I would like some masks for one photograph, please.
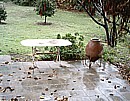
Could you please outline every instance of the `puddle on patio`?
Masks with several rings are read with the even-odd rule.
[[[105,62],[100,68],[96,63],[92,64],[92,68],[89,69],[88,67],[83,65],[81,61],[74,61],[68,62],[62,61],[62,64],[66,66],[64,67],[59,67],[59,63],[52,61],[40,61],[36,62],[36,64],[38,68],[35,69],[34,74],[30,67],[32,66],[32,62],[14,62],[10,60],[8,56],[7,55],[7,60],[6,60],[6,56],[1,56],[0,59],[0,101],[58,101],[58,98],[57,100],[55,99],[60,97],[63,98],[63,96],[68,98],[68,100],[62,100],[65,101],[130,101],[130,88],[128,82],[122,79],[122,78],[118,72],[118,69],[114,66]],[[5,61],[8,61],[10,62],[5,64]],[[3,59],[4,57],[4,61],[2,61]],[[44,99],[47,98],[47,100]],[[39,98],[41,97],[42,99]]]

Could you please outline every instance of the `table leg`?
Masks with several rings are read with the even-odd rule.
[[[57,61],[59,61],[61,67],[61,63],[60,54],[60,47],[57,47],[57,53],[58,51],[57,57]]]
[[[32,64],[33,69],[33,73],[34,75],[35,63],[35,57],[36,47],[32,47],[32,62],[33,66]]]

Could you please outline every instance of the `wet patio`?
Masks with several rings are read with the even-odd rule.
[[[88,67],[83,65],[81,61],[67,61],[69,62],[64,61],[60,62],[65,66],[61,67],[60,67],[58,62],[50,61],[37,61],[35,65],[39,68],[36,68],[33,75],[32,64],[32,62],[14,62],[12,61],[10,56],[0,56],[0,101],[56,101],[60,98],[67,97],[68,99],[69,100],[58,100],[60,101],[130,101],[130,87],[129,83],[125,80],[124,81],[118,72],[118,68],[116,66],[106,63],[102,63],[102,64],[101,68],[96,64],[98,63],[92,64],[92,68],[89,69]]]

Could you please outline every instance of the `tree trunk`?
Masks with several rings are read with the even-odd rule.
[[[104,10],[102,15],[104,20],[104,26],[103,26],[106,32],[107,40],[107,44],[111,46],[110,36],[109,32],[108,25],[105,13],[105,12]]]
[[[47,16],[45,16],[45,22],[43,23],[46,23],[46,20]]]
[[[112,40],[111,41],[111,45],[112,47],[116,46],[116,38],[117,34],[116,23],[116,17],[117,16],[113,15],[113,29],[111,38]]]
[[[104,28],[106,33],[107,39],[107,43],[110,47],[111,46],[110,35],[109,34],[108,25],[104,25],[106,26]]]
[[[29,2],[29,6],[31,6],[31,0],[27,1]]]

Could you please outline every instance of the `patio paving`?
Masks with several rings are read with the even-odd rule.
[[[68,100],[64,100],[64,101],[130,101],[130,86],[128,82],[122,78],[118,72],[118,68],[115,66],[111,64],[106,63],[102,63],[102,65],[100,68],[97,64],[98,63],[92,64],[92,68],[89,69],[88,67],[83,65],[81,61],[67,61],[69,62],[64,61],[60,62],[65,66],[61,67],[60,67],[58,62],[50,61],[36,61],[36,66],[39,67],[35,69],[33,75],[33,70],[31,70],[32,63],[30,62],[13,62],[10,57],[11,56],[0,56],[0,101],[57,101],[56,98],[63,98],[63,96],[68,98]],[[44,100],[47,98],[48,98],[48,100]],[[42,98],[44,97],[44,99],[39,99]],[[59,101],[63,101],[63,100],[59,100]]]

